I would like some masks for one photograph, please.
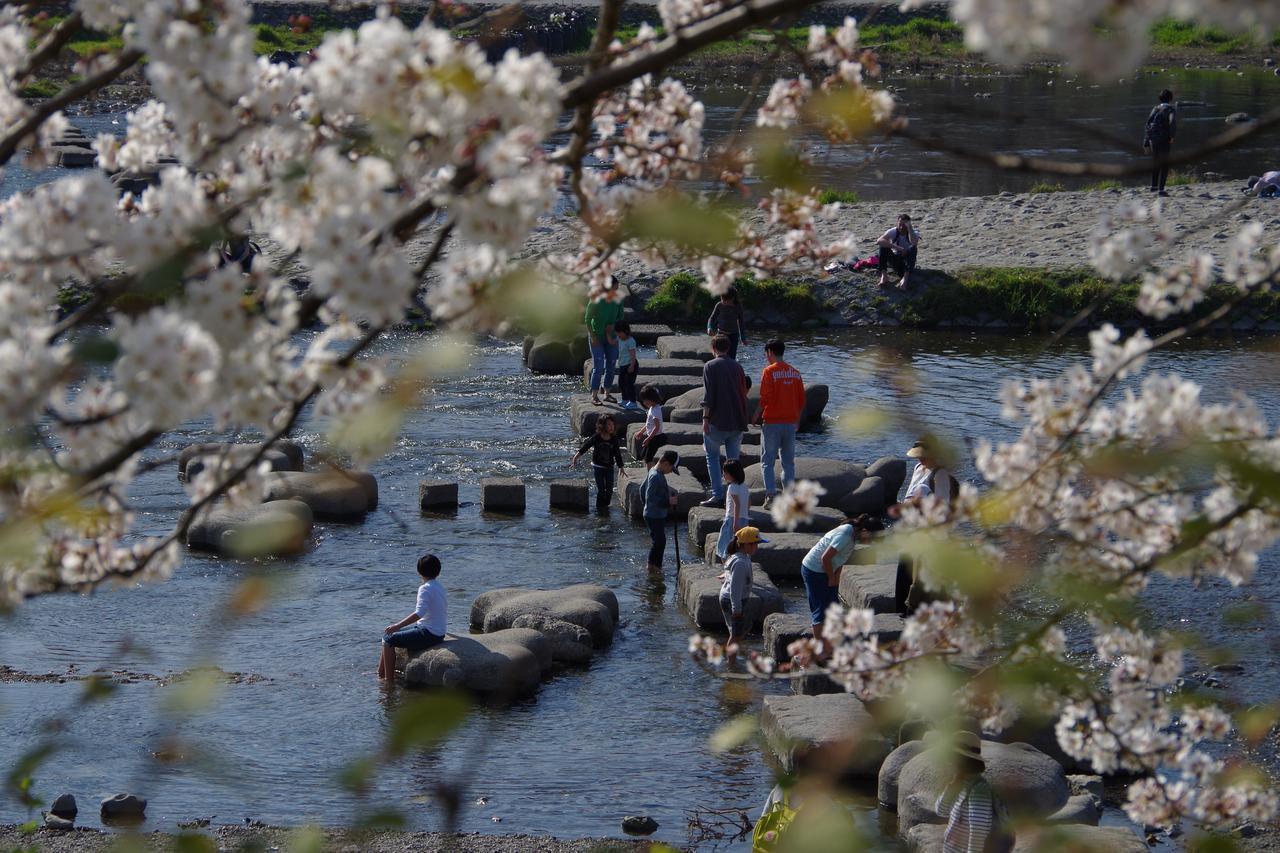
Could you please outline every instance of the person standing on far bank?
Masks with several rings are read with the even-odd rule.
[[[712,351],[715,357],[704,365],[703,372],[704,387],[702,428],[704,436],[703,443],[707,458],[708,474],[714,496],[702,502],[702,506],[725,507],[726,487],[722,479],[720,453],[723,446],[726,460],[735,460],[739,458],[742,436],[747,428],[747,390],[745,373],[739,363],[728,356],[730,341],[725,335],[717,335],[712,340]]]
[[[1176,135],[1176,108],[1173,102],[1174,95],[1170,89],[1164,89],[1159,96],[1159,101],[1151,111],[1146,122],[1143,143],[1144,149],[1150,150],[1153,160],[1153,166],[1151,180],[1151,191],[1161,196],[1168,196],[1165,187],[1169,172],[1168,161],[1171,151],[1172,142]]]
[[[738,292],[735,287],[730,286],[715,305],[707,321],[707,332],[709,336],[723,335],[729,339],[728,357],[735,360],[739,345],[745,342],[745,319]]]
[[[762,373],[760,385],[760,403],[755,422],[762,424],[762,444],[761,471],[766,492],[763,507],[768,508],[776,496],[777,484],[774,475],[774,466],[780,455],[783,487],[790,485],[795,479],[795,444],[798,424],[803,414],[805,403],[804,381],[798,370],[782,360],[785,350],[785,342],[774,338],[765,345],[765,355],[768,363]]]

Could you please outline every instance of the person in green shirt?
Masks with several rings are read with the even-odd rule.
[[[618,352],[618,340],[615,333],[615,325],[623,319],[624,309],[620,301],[602,300],[587,302],[584,319],[587,326],[592,363],[590,382],[593,403],[598,405],[602,402],[616,402],[616,398],[607,392],[614,382]]]

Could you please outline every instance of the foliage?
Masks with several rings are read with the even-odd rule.
[[[303,53],[317,47],[324,37],[326,30],[321,26],[317,25],[305,32],[297,32],[285,25],[275,25],[263,23],[255,26],[256,38],[254,48],[259,55],[268,55],[278,50],[296,53]]]
[[[1042,181],[1034,184],[1028,189],[1028,192],[1034,194],[1064,192],[1065,188],[1062,183]]]
[[[892,24],[871,24],[861,29],[861,36],[865,42],[888,54],[946,55],[963,53],[963,28],[950,20],[928,17],[914,17],[904,22]]]
[[[1257,46],[1257,41],[1248,35],[1232,34],[1216,27],[1197,26],[1186,21],[1166,19],[1157,23],[1151,30],[1152,44],[1158,48],[1190,48],[1207,49],[1219,53],[1233,53]]]
[[[40,99],[52,97],[60,91],[62,87],[58,82],[45,78],[40,78],[30,82],[21,89],[19,93],[23,98],[40,98]]]
[[[859,194],[853,190],[824,189],[820,193],[818,197],[819,202],[824,205],[835,203],[848,204],[858,204],[861,200]]]
[[[1123,189],[1124,185],[1120,181],[1112,179],[1105,179],[1087,185],[1083,187],[1083,191],[1103,191],[1115,189]]]
[[[1200,181],[1199,177],[1193,172],[1180,170],[1171,170],[1167,180],[1167,186],[1183,186],[1192,185]]]
[[[776,279],[759,280],[745,275],[733,281],[747,315],[767,309],[778,312],[796,322],[813,317],[820,309],[820,304],[810,284]],[[710,313],[717,299],[708,292],[697,275],[686,271],[669,276],[647,301],[645,307],[649,314],[666,322],[681,324],[702,324]]]

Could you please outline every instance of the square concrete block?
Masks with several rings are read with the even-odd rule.
[[[839,591],[840,597],[847,607],[867,608],[878,614],[892,614],[896,612],[896,587],[897,565],[893,564],[846,566],[841,573]]]
[[[523,512],[526,507],[526,492],[524,483],[517,478],[499,477],[481,479],[482,503],[483,511]]]
[[[584,512],[588,511],[590,504],[590,485],[587,480],[569,479],[552,480],[549,485],[550,492],[549,501],[551,508]]]
[[[425,511],[438,512],[456,510],[459,502],[458,495],[458,483],[439,480],[425,480],[420,482],[420,510]]]

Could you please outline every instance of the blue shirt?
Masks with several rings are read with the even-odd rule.
[[[617,367],[622,368],[629,367],[632,363],[637,351],[637,344],[634,337],[629,337],[625,339],[618,337],[618,350]]]
[[[856,544],[853,525],[846,524],[838,527],[823,535],[821,539],[811,549],[802,561],[802,567],[816,573],[825,574],[822,562],[822,557],[828,549],[834,547],[837,552],[832,566],[838,568],[846,564],[853,551]]]
[[[664,519],[668,517],[670,492],[665,476],[656,464],[648,474],[642,487],[643,517],[647,519]]]

